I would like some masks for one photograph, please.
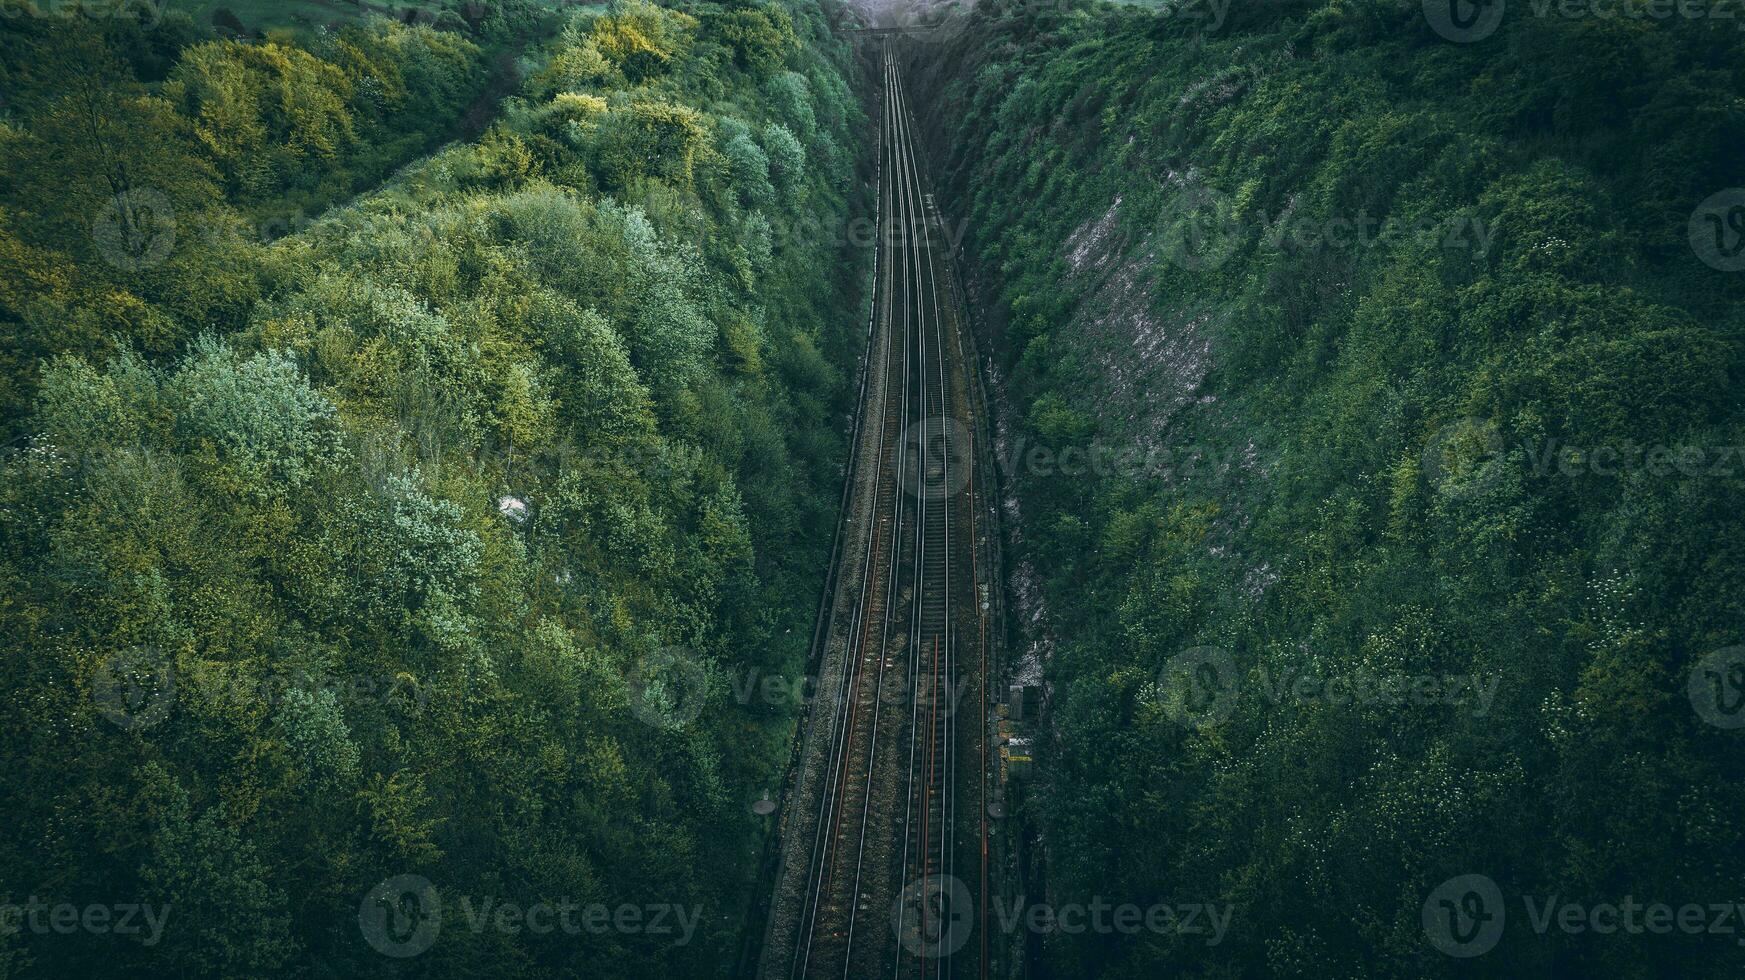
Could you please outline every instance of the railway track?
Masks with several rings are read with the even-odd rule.
[[[973,552],[975,510],[969,398],[953,293],[944,280],[945,249],[933,240],[936,218],[917,147],[900,64],[889,38],[881,43],[882,89],[875,299],[840,563],[835,572],[839,586],[821,641],[826,647],[789,815],[784,815],[782,851],[759,977],[986,977],[988,943],[967,944],[972,932],[986,930],[988,743],[985,613],[977,600]],[[979,875],[983,918],[959,874]]]

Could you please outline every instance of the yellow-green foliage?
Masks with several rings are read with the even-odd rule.
[[[682,55],[698,25],[696,19],[680,11],[661,7],[645,0],[615,0],[608,15],[593,20],[591,39],[597,49],[609,63],[633,83],[641,83],[665,72],[674,60]]]
[[[306,163],[333,159],[357,137],[347,103],[353,95],[352,83],[340,69],[304,51],[269,42],[260,45],[218,40],[185,51],[164,93],[193,124],[198,137],[234,190],[252,196],[279,188],[290,174]]]
[[[57,935],[7,937],[44,976],[268,976],[392,969],[359,932],[359,905],[382,880],[407,873],[495,903],[668,903],[702,911],[696,935],[545,935],[447,927],[415,966],[422,976],[726,976],[741,944],[744,890],[764,844],[743,803],[781,777],[796,706],[735,703],[728,678],[800,671],[837,499],[841,433],[866,268],[825,240],[780,240],[771,234],[771,158],[758,145],[797,108],[734,67],[732,46],[688,14],[635,3],[573,21],[483,137],[406,165],[395,178],[273,241],[238,231],[244,213],[306,204],[445,132],[475,87],[476,56],[446,32],[366,25],[321,45],[199,40],[149,83],[116,61],[52,98],[39,92],[0,139],[0,331],[8,448],[0,485],[0,699],[4,794],[19,832],[0,851],[0,882],[53,882],[54,893],[171,904],[171,928],[154,946]],[[861,119],[819,103],[816,139],[782,138],[780,183],[828,224],[845,222]],[[170,217],[118,254],[90,233],[115,178],[157,190]],[[164,676],[177,684],[163,716],[129,727],[101,692]],[[840,61],[796,45],[782,62],[820,93],[843,92]],[[661,724],[660,697],[700,677],[696,715]],[[736,137],[732,166],[714,144]]]
[[[696,155],[708,142],[699,113],[686,106],[658,100],[638,100],[608,113],[600,124],[596,145],[598,172],[608,187],[622,188],[647,176],[655,176],[682,186],[689,184]]]

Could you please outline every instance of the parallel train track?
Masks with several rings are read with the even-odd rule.
[[[841,558],[840,579],[850,594],[838,599],[837,611],[845,612],[841,666],[814,703],[808,752],[806,810],[786,823],[783,865],[760,973],[764,977],[986,977],[988,968],[986,938],[988,745],[985,620],[976,596],[973,544],[975,506],[966,389],[950,289],[942,310],[930,195],[926,195],[900,66],[887,39],[883,46],[878,242],[874,316],[869,331],[868,382],[863,389],[853,512],[867,523]],[[979,874],[982,917],[960,878]],[[976,947],[966,943],[980,921],[984,936]]]

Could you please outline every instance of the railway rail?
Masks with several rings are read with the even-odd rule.
[[[987,977],[989,742],[986,610],[977,595],[973,404],[953,291],[940,268],[950,257],[932,235],[939,220],[930,195],[893,39],[880,41],[882,81],[874,306],[838,567],[832,571],[840,587],[819,641],[826,645],[789,812],[784,814],[782,850],[759,977]]]

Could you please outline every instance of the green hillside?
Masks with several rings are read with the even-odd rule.
[[[11,829],[0,843],[0,976],[718,976],[732,970],[767,826],[749,805],[779,783],[798,704],[737,697],[729,676],[799,673],[835,515],[848,375],[864,320],[862,260],[825,237],[785,235],[785,212],[842,221],[864,149],[844,49],[815,6],[626,3],[575,12],[530,61],[527,81],[483,137],[420,159],[406,153],[447,128],[483,80],[480,47],[465,33],[372,20],[321,40],[217,40],[172,21],[9,19],[1,58],[13,96],[0,131],[0,328],[5,346],[5,479],[0,482],[1,792]],[[169,910],[167,929],[89,930],[73,942],[31,917],[100,900]],[[346,206],[319,209],[387,165],[399,170]]]
[[[1745,866],[1745,741],[1715,698],[1745,627],[1745,427],[1741,423],[1745,288],[1735,244],[1745,172],[1745,35],[1726,17],[1574,16],[1511,3],[1500,23],[1440,35],[1417,1],[1164,4],[1160,9],[994,1],[946,48],[919,49],[948,188],[971,229],[965,247],[1008,398],[1007,474],[1016,490],[1019,584],[1039,583],[1051,724],[1030,803],[1057,901],[1206,902],[1234,913],[1222,942],[1176,933],[1048,935],[1044,960],[1057,976],[1737,976],[1742,952],[1729,935],[1536,932],[1522,903],[1737,902]],[[1492,878],[1507,904],[1508,926],[1482,958],[1447,956],[1424,933],[1438,885],[1466,874]]]

